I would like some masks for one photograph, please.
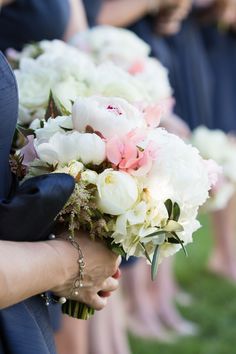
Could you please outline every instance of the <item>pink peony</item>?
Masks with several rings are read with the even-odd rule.
[[[145,141],[146,137],[146,134],[140,130],[137,129],[129,133],[123,138],[117,136],[113,137],[107,141],[107,157],[110,162],[121,170],[129,173],[135,175],[142,176],[147,174],[150,170],[152,166],[152,162],[157,159],[157,144],[153,141],[149,142],[144,148],[141,147]]]

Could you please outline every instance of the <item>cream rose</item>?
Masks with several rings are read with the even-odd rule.
[[[107,169],[99,175],[97,183],[98,193],[98,205],[101,211],[108,214],[115,215],[120,215],[132,208],[137,201],[138,197],[138,187],[135,179],[125,172],[115,171],[111,169]]]

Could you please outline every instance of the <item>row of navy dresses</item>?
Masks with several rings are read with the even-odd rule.
[[[135,23],[131,24],[129,28],[150,45],[152,50],[152,55],[158,58],[169,70],[169,76],[171,84],[174,90],[174,95],[176,100],[175,113],[187,122],[192,130],[200,125],[205,125],[209,128],[216,129],[221,129],[226,132],[236,132],[236,34],[225,32],[219,32],[217,25],[203,26],[196,20],[194,11],[183,24],[179,33],[170,37],[162,38],[155,34],[153,30],[153,22],[151,16],[147,16]],[[84,2],[87,12],[90,25],[95,25],[97,16],[102,6],[103,0],[85,0]]]

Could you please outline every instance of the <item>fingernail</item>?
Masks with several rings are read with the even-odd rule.
[[[116,272],[112,277],[115,279],[120,279],[122,274],[120,269],[118,268]]]
[[[110,297],[111,296],[111,292],[106,291],[108,292],[105,291],[101,291],[97,294],[101,297]]]

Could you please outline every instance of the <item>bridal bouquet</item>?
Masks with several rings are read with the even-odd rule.
[[[78,37],[78,48],[85,52],[93,58],[95,63],[103,63],[109,61],[113,62],[117,66],[129,73],[137,79],[140,82],[142,87],[146,89],[149,96],[149,110],[155,111],[156,115],[160,111],[166,115],[170,114],[173,104],[173,93],[168,76],[168,70],[156,59],[150,57],[151,49],[149,45],[132,32],[126,29],[117,28],[110,26],[98,26],[81,33]]]
[[[15,61],[16,68],[15,73],[19,87],[20,109],[19,122],[24,125],[29,125],[34,119],[43,117],[47,105],[50,92],[59,99],[65,109],[70,113],[72,105],[77,96],[89,96],[99,94],[103,96],[115,96],[123,98],[136,105],[140,110],[145,112],[151,126],[155,126],[166,116],[170,115],[173,106],[172,89],[169,82],[167,69],[157,60],[148,56],[150,52],[149,46],[130,31],[111,27],[101,26],[87,31],[80,35],[82,43],[78,43],[79,48],[74,48],[59,40],[45,41],[26,46],[21,53],[8,51],[11,61]],[[85,38],[87,47],[82,44]]]
[[[230,199],[235,192],[236,184],[236,143],[235,139],[229,136],[220,130],[210,130],[203,126],[199,126],[193,133],[191,141],[193,145],[197,147],[203,157],[207,159],[211,159],[215,161],[222,169],[219,173],[218,181],[214,187],[211,191],[211,198],[209,199],[204,207],[207,211],[218,210],[225,208]]]
[[[34,133],[34,155],[31,159],[26,177],[47,173],[63,172],[72,175],[76,182],[74,193],[58,216],[57,221],[65,226],[73,235],[76,230],[85,229],[90,237],[102,239],[115,252],[127,258],[131,256],[144,257],[150,262],[152,279],[156,276],[158,265],[164,257],[172,255],[182,248],[186,253],[185,246],[192,241],[192,234],[201,226],[197,220],[198,209],[207,199],[211,186],[215,181],[215,171],[208,162],[203,160],[196,148],[186,144],[178,137],[168,133],[163,129],[148,126],[144,113],[122,98],[112,97],[92,96],[90,97],[78,97],[73,104],[72,113],[67,115],[57,107],[56,115],[52,110],[55,106],[55,102],[50,102],[47,111],[50,113],[46,119],[38,120]],[[76,305],[75,301],[69,300],[63,306],[63,311],[72,316],[77,317],[83,312],[83,318],[88,318],[94,311],[83,304]]]

